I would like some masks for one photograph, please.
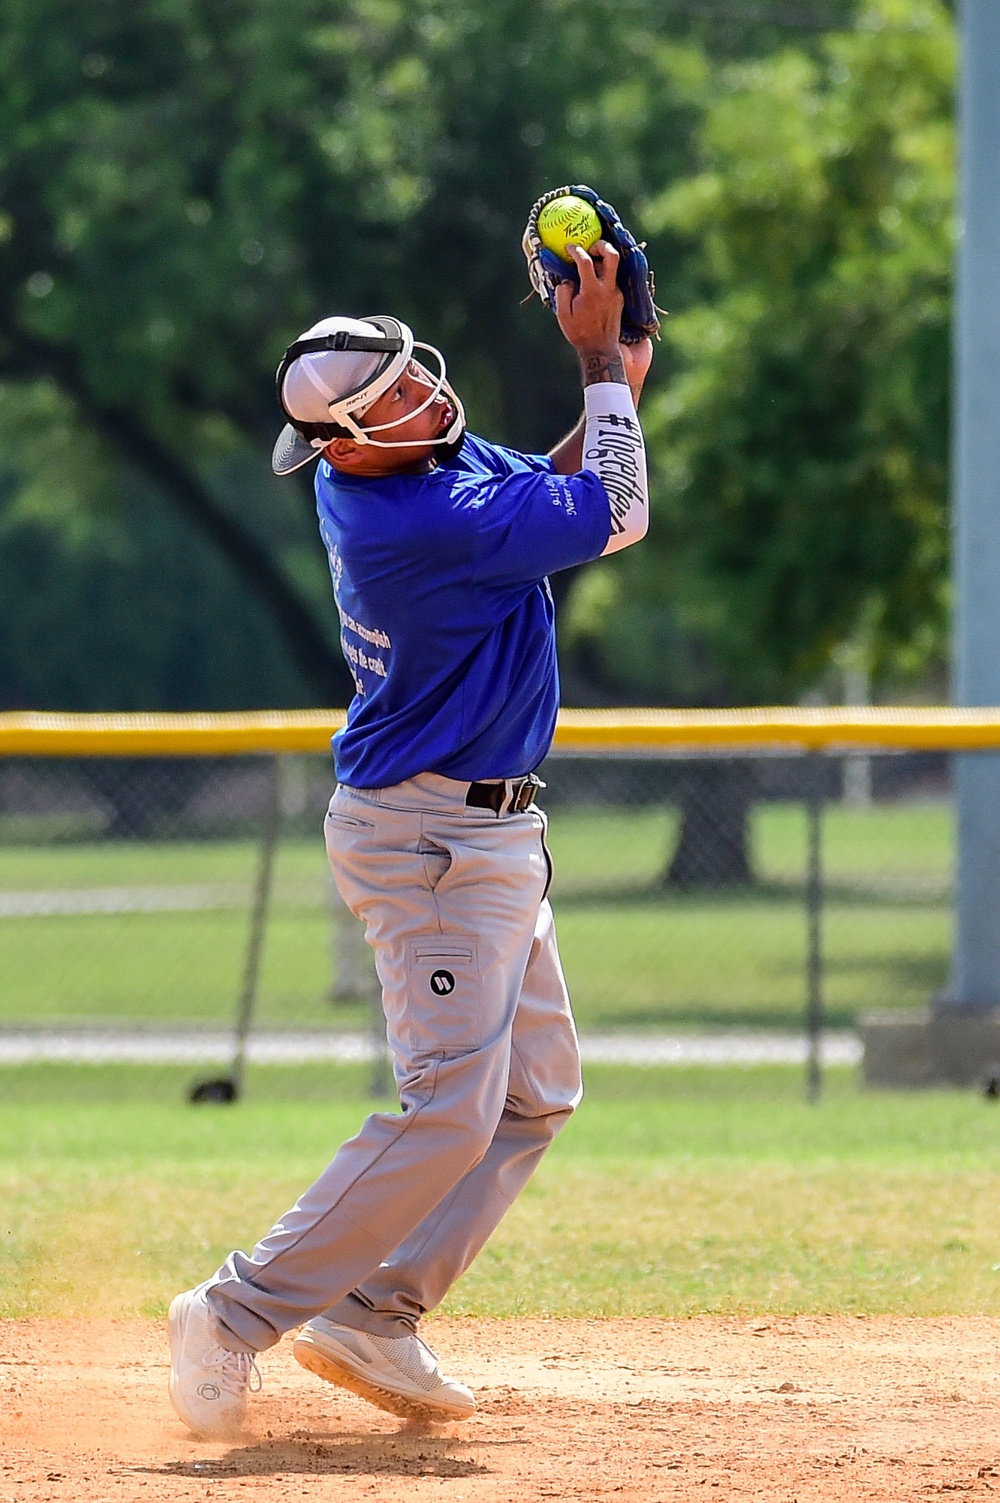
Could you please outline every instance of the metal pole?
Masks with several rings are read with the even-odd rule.
[[[955,697],[960,706],[1000,705],[1000,653],[997,649],[997,627],[1000,620],[1000,4],[995,0],[962,0],[962,72],[960,90],[960,226],[954,343],[954,382],[953,462],[955,625]],[[950,999],[966,1010],[1000,1006],[1000,755],[985,753],[955,757],[958,834],[956,938]]]
[[[823,1020],[822,975],[822,873],[821,846],[824,762],[819,753],[808,753],[807,842],[806,908],[807,916],[806,1022],[807,1050],[806,1097],[812,1103],[819,1099],[822,1085],[820,1050]]]
[[[242,1095],[247,1042],[256,1002],[260,967],[272,881],[274,856],[280,828],[281,801],[280,796],[281,771],[279,757],[275,756],[269,760],[269,775],[249,937],[235,1035],[235,1048],[231,1076],[236,1096]]]
[[[370,947],[366,944],[364,924],[354,916],[340,897],[331,879],[331,923],[332,979],[329,997],[331,1005],[355,1003],[360,999],[368,999],[379,990]]]
[[[389,1095],[392,1081],[390,1066],[385,1020],[382,1008],[380,989],[376,989],[371,995],[371,1017],[373,1052],[372,1069],[370,1084],[370,1096],[374,1099],[383,1099]]]
[[[382,1008],[381,988],[370,950],[366,942],[364,924],[353,915],[343,902],[334,888],[332,893],[333,979],[329,1001],[333,1003],[365,1001],[369,1011],[369,1029],[372,1047],[372,1069],[369,1085],[369,1096],[380,1100],[390,1094],[391,1078],[385,1020]]]

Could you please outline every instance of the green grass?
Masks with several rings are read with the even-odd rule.
[[[950,889],[954,842],[953,813],[947,804],[906,802],[855,809],[831,805],[823,816],[824,869],[831,882],[860,881],[869,884],[906,881],[914,891],[929,886],[938,894]],[[550,841],[557,862],[557,885],[565,894],[652,888],[667,865],[677,835],[677,813],[671,808],[655,806],[641,809],[557,808],[551,816]],[[801,883],[805,869],[807,832],[804,811],[800,804],[757,804],[751,818],[751,840],[755,872],[765,885]]]
[[[762,805],[752,816],[752,845],[757,887],[728,894],[670,893],[661,881],[677,833],[673,811],[555,811],[550,828],[556,873],[553,889],[561,945],[576,1010],[583,1026],[604,1028],[721,1025],[800,1027],[803,1006],[806,941],[803,889],[806,860],[806,822],[800,805]],[[833,806],[824,817],[824,872],[828,895],[824,913],[825,1001],[830,1026],[850,1026],[864,1009],[923,1006],[946,983],[952,928],[950,893],[953,838],[952,811],[945,805],[898,804],[857,811]]]
[[[586,1028],[745,1025],[799,1027],[803,1007],[805,822],[799,805],[760,805],[754,813],[752,835],[757,886],[743,892],[715,894],[670,892],[660,881],[676,834],[676,815],[667,807],[609,810],[554,809],[550,840],[557,868],[553,891],[564,961],[580,1024]],[[0,1024],[123,1019],[212,1023],[231,1017],[241,978],[248,920],[245,906],[197,912],[128,913],[0,919]],[[864,1009],[921,1006],[945,984],[951,940],[952,815],[945,805],[897,804],[854,812],[834,805],[824,818],[826,1003],[830,1024],[848,1027]],[[361,1009],[330,1011],[331,940],[324,852],[318,838],[283,841],[277,868],[276,901],[264,956],[260,1017],[264,1025],[361,1025]],[[257,859],[252,841],[0,846],[0,892],[70,888],[221,885],[250,893]]]
[[[37,1024],[105,1022],[231,1024],[242,981],[248,922],[245,914],[229,911],[176,914],[129,914],[92,918],[85,915],[0,922],[3,982],[0,1015],[3,1023],[24,1022]],[[320,911],[278,909],[269,922],[261,982],[260,1026],[363,1025],[362,1008],[338,1009],[335,1015],[324,1001],[331,983],[329,919]]]
[[[69,915],[0,919],[0,1025],[107,1022],[229,1024],[242,982],[249,921],[249,906],[258,858],[257,846],[247,840],[0,848],[0,893],[125,888],[218,886],[226,890],[228,906],[198,911]],[[322,840],[284,840],[276,863],[274,896],[263,958],[258,1019],[261,1026],[364,1026],[362,1007],[330,1008],[326,1001],[333,975],[328,871]]]
[[[952,1092],[894,1095],[860,1094],[848,1072],[829,1072],[824,1100],[811,1108],[800,1099],[800,1073],[783,1069],[645,1071],[592,1068],[584,1106],[446,1307],[454,1314],[672,1315],[819,1312],[1000,1314],[1000,1116],[977,1096]],[[298,1194],[367,1111],[364,1073],[347,1067],[252,1071],[248,1099],[234,1109],[191,1108],[182,1103],[189,1071],[41,1066],[0,1071],[0,1315],[160,1315],[174,1292],[208,1273],[234,1245],[247,1247]]]

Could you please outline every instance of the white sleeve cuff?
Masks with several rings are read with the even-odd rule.
[[[584,406],[586,418],[615,415],[630,418],[638,424],[638,417],[630,388],[625,384],[618,382],[597,382],[584,387]]]

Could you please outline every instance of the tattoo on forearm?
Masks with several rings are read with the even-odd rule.
[[[627,384],[624,363],[621,355],[616,352],[607,354],[589,354],[581,356],[581,362],[583,374],[583,386],[588,386],[604,382]]]

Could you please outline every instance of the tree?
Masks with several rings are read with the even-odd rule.
[[[576,627],[609,684],[638,696],[670,694],[717,703],[781,701],[799,695],[819,680],[839,645],[864,629],[881,676],[915,674],[944,654],[947,600],[947,490],[950,280],[954,238],[952,96],[956,45],[951,15],[937,0],[872,0],[860,7],[855,27],[824,38],[816,54],[788,48],[770,58],[726,66],[711,80],[699,137],[701,170],[647,202],[646,225],[688,236],[700,285],[698,296],[665,326],[677,373],[646,410],[656,477],[656,505],[649,544],[592,574],[574,607]]]
[[[0,451],[9,463],[15,458],[23,478],[15,487],[0,473],[0,707],[153,710],[164,707],[231,709],[299,705],[312,686],[288,664],[269,622],[216,551],[192,547],[187,527],[166,504],[108,462],[99,445],[58,415],[63,404],[57,392],[43,388],[19,393],[17,402],[0,389]]]
[[[782,702],[817,684],[844,643],[864,637],[877,674],[912,677],[945,655],[947,600],[948,331],[954,226],[952,97],[956,45],[950,13],[936,0],[873,0],[859,7],[854,29],[831,34],[815,52],[785,48],[769,58],[725,66],[710,79],[699,134],[701,169],[647,202],[645,224],[690,238],[697,296],[665,327],[677,374],[645,411],[656,480],[656,506],[648,545],[608,563],[581,581],[569,612],[570,634],[608,688],[643,699],[717,703]],[[748,795],[734,767],[720,764],[687,779],[681,837],[666,879],[679,884],[746,881]]]
[[[276,307],[288,318],[302,318],[302,286],[282,273],[282,257],[294,256],[279,226],[289,193],[288,172],[268,133],[283,63],[289,63],[294,103],[294,19],[284,6],[269,25],[265,7],[207,8],[203,17],[179,0],[145,0],[127,9],[107,1],[66,14],[44,0],[5,9],[0,40],[0,375],[23,386],[43,379],[58,391],[65,421],[164,496],[230,561],[270,613],[305,678],[329,698],[340,692],[344,674],[330,639],[263,538],[221,501],[210,471],[265,420],[257,372],[273,355],[272,321]],[[260,249],[265,228],[273,232],[268,259]],[[273,61],[269,70],[253,65],[266,48]]]
[[[270,487],[265,463],[276,425],[272,375],[284,344],[323,310],[393,308],[447,348],[476,424],[519,446],[546,446],[576,415],[571,361],[547,316],[518,306],[526,288],[517,237],[536,192],[565,179],[592,178],[628,213],[691,165],[690,138],[710,51],[731,55],[771,46],[780,33],[768,16],[821,24],[843,13],[850,0],[801,8],[776,0],[753,7],[753,16],[649,0],[628,6],[577,6],[570,0],[284,0],[232,0],[210,6],[201,0],[100,0],[67,10],[51,0],[18,0],[0,13],[0,376],[11,404],[40,384],[57,396],[58,423],[108,469],[131,474],[129,532],[164,500],[252,593],[315,699],[342,700],[350,686],[338,655],[308,486]],[[682,264],[679,237],[667,228],[655,248],[662,278]],[[15,489],[34,480],[15,452],[4,463]],[[70,479],[66,498],[85,508],[93,490]],[[244,489],[235,496],[225,476],[240,466]]]
[[[600,9],[583,19],[563,0],[508,0],[494,8],[420,0],[407,7],[364,0],[291,0],[279,7],[255,0],[205,7],[182,0],[140,0],[126,8],[107,0],[67,13],[49,0],[23,0],[0,16],[0,380],[22,393],[43,384],[58,395],[59,424],[168,502],[226,560],[267,611],[301,675],[322,700],[343,700],[350,684],[338,654],[308,485],[290,488],[300,507],[299,533],[277,548],[267,517],[226,496],[220,474],[250,453],[263,471],[277,424],[272,372],[288,339],[331,305],[362,311],[391,305],[451,350],[478,414],[523,440],[529,426],[557,435],[537,417],[555,384],[538,352],[552,330],[517,307],[524,283],[517,242],[521,219],[548,175],[619,164],[611,185],[638,190],[637,154],[683,106],[663,83],[686,65],[650,33]],[[616,151],[601,132],[607,110],[620,117]],[[26,477],[15,453],[5,456],[15,487]]]

